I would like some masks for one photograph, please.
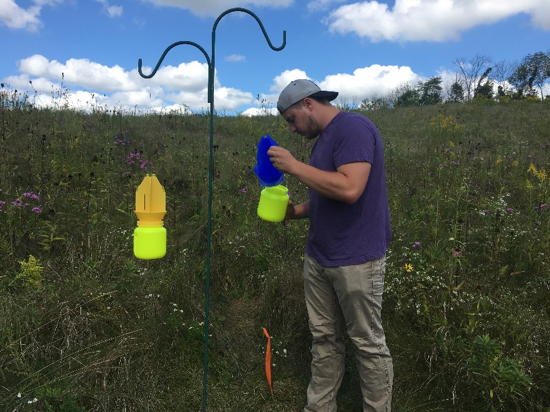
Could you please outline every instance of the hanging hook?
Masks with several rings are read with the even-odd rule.
[[[142,61],[141,57],[138,61],[138,71],[140,75],[144,78],[149,79],[155,75],[163,61],[168,52],[173,48],[179,45],[187,44],[193,46],[197,48],[202,52],[206,59],[209,67],[211,66],[210,58],[204,48],[194,42],[188,41],[178,41],[167,47],[157,63],[151,74],[147,75],[142,73]]]
[[[252,16],[258,23],[270,48],[275,51],[279,51],[283,49],[286,45],[286,30],[283,31],[283,44],[279,47],[274,47],[265,29],[263,24],[256,14],[249,10],[244,8],[233,8],[227,10],[220,15],[215,22],[213,28],[213,36],[214,38],[214,33],[219,22],[224,16],[230,13],[240,11],[248,14]]]
[[[216,20],[213,26],[212,33],[212,50],[211,55],[212,63],[210,67],[210,72],[209,77],[214,80],[215,70],[215,43],[216,35],[215,35],[218,24],[223,17],[230,13],[235,12],[243,12],[252,16],[258,23],[270,48],[275,51],[279,51],[283,49],[286,45],[286,31],[283,31],[283,44],[279,47],[274,47],[265,29],[263,24],[256,14],[249,10],[244,8],[231,8],[222,13]],[[208,101],[213,103],[214,99],[214,86],[213,81],[209,83],[208,92]]]

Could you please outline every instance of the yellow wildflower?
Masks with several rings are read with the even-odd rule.
[[[404,267],[407,272],[411,272],[413,270],[413,266],[409,263],[408,263],[404,265]]]

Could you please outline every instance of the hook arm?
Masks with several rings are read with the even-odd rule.
[[[265,29],[263,24],[256,14],[249,10],[244,8],[232,8],[227,10],[218,17],[214,24],[213,29],[213,33],[214,33],[220,20],[226,15],[232,12],[240,11],[248,14],[252,16],[258,23],[270,48],[275,51],[279,51],[283,49],[286,45],[286,30],[283,31],[283,44],[279,47],[274,47]]]
[[[142,69],[142,61],[141,57],[138,61],[138,71],[140,75],[144,78],[149,79],[155,75],[163,61],[168,52],[173,48],[179,45],[187,44],[193,46],[197,48],[202,52],[206,59],[209,67],[211,66],[210,58],[205,50],[201,46],[194,42],[188,41],[178,41],[166,48],[156,65],[151,74],[147,75],[143,74]]]

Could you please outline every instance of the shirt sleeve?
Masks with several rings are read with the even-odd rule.
[[[359,118],[350,118],[341,128],[336,141],[333,156],[333,161],[336,168],[348,163],[363,162],[373,163],[376,140],[373,132],[368,123]]]

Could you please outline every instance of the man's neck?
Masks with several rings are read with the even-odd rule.
[[[340,111],[340,110],[335,107],[331,105],[324,107],[323,108],[318,120],[321,131],[324,131],[325,129],[328,125]]]

